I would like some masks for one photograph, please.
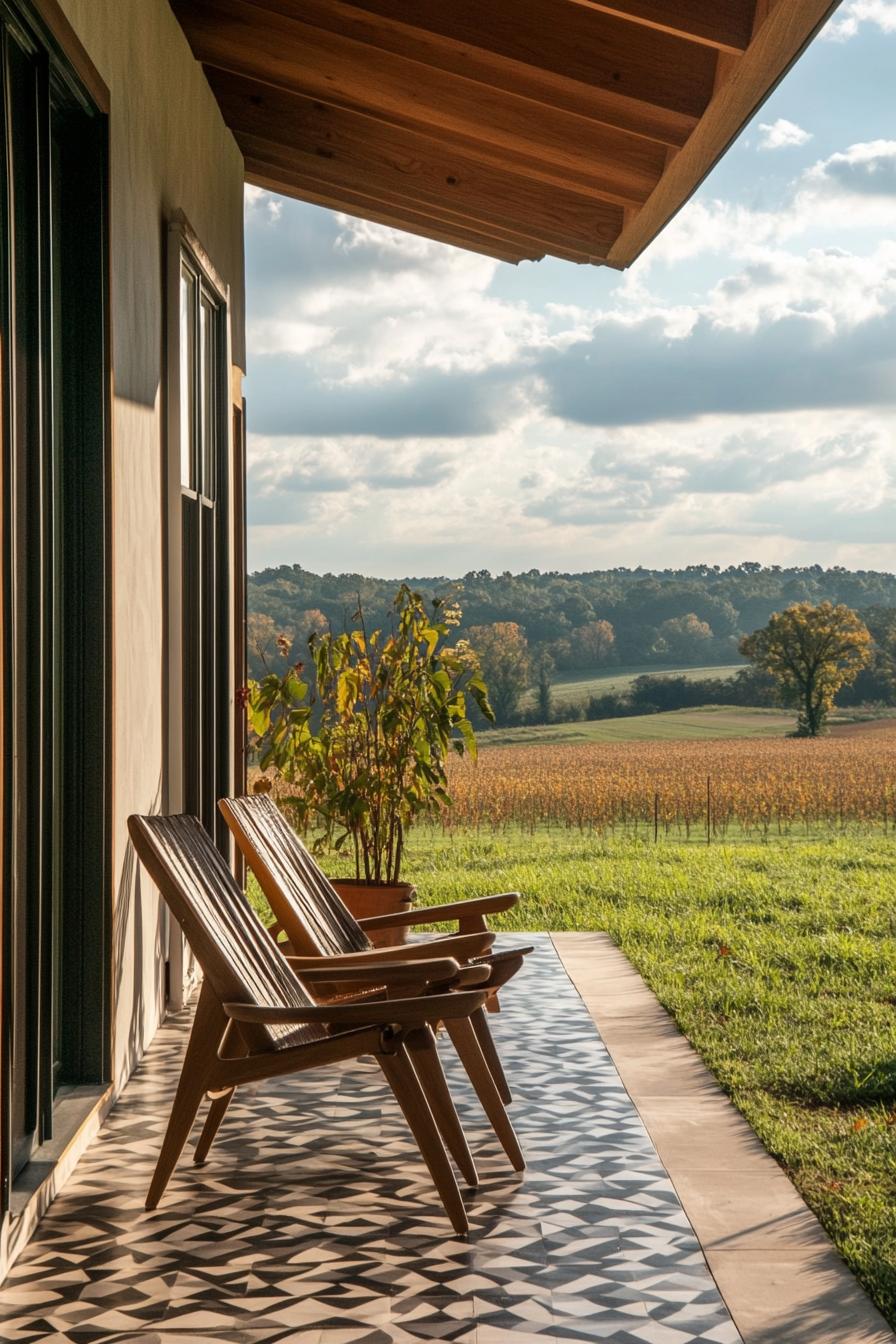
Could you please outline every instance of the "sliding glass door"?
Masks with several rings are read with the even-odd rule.
[[[70,1084],[100,1081],[107,1076],[108,876],[107,857],[107,513],[106,120],[90,102],[26,6],[0,0],[0,131],[5,149],[0,176],[0,394],[2,398],[2,738],[3,1068],[7,1103],[3,1192],[40,1144],[52,1137],[54,1102]]]

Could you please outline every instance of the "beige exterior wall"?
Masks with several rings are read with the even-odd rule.
[[[110,92],[110,184],[111,326],[114,386],[112,512],[114,718],[113,723],[113,1043],[114,1081],[120,1087],[154,1032],[162,1012],[166,924],[155,893],[137,867],[126,836],[128,814],[156,810],[166,801],[165,758],[166,477],[165,388],[166,358],[166,247],[169,218],[182,211],[229,291],[232,359],[241,369],[245,367],[242,199],[243,160],[166,0],[58,0],[61,7]]]

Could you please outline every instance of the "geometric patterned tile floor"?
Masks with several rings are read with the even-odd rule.
[[[170,1018],[0,1292],[0,1337],[5,1341],[158,1341],[163,1344],[297,1340],[304,1344],[412,1344],[440,1340],[466,1344],[544,1344],[550,1341],[610,1341],[614,1344],[738,1344],[739,1339],[675,1192],[589,1015],[545,934],[535,936],[536,951],[502,997],[502,1013],[490,1018],[515,1096],[511,1114],[529,1164],[522,1176],[511,1171],[451,1050],[442,1048],[443,1061],[482,1179],[477,1192],[464,1191],[472,1222],[468,1238],[452,1235],[395,1102],[378,1068],[370,1063],[327,1069],[243,1090],[232,1105],[206,1166],[198,1169],[182,1158],[158,1211],[145,1213],[143,1201],[172,1097],[189,1023],[189,1012]]]

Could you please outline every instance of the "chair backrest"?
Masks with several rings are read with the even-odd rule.
[[[241,851],[255,874],[277,920],[284,930],[297,955],[334,955],[369,950],[370,942],[308,850],[269,795],[259,794],[220,800],[219,807]]]
[[[221,1002],[239,1002],[267,1006],[306,1007],[314,1002],[271,939],[245,899],[218,849],[196,817],[185,815],[159,816],[130,816],[127,824],[135,850],[186,936],[214,993]],[[297,1032],[295,1026],[256,1026],[246,1029],[241,1025],[241,1031],[251,1049],[275,1048]]]

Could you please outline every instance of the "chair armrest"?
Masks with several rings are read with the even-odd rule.
[[[485,1003],[486,994],[481,991],[470,990],[404,999],[370,1000],[363,1003],[322,1005],[296,1007],[280,1006],[270,1007],[251,1004],[224,1003],[224,1012],[234,1021],[265,1025],[298,1025],[314,1023],[328,1024],[335,1027],[404,1025],[411,1026],[436,1023],[443,1020],[468,1017]]]
[[[333,955],[299,956],[287,955],[287,959],[300,978],[310,971],[317,970],[324,966],[341,969],[386,962],[390,964],[425,961],[434,959],[451,958],[462,964],[487,954],[494,943],[495,933],[486,930],[473,933],[444,935],[439,938],[437,946],[429,939],[393,946],[373,947],[357,952]]]
[[[287,958],[293,968],[310,989],[331,985],[346,988],[383,987],[389,995],[397,987],[404,987],[405,992],[419,995],[458,989],[483,984],[490,979],[492,972],[490,965],[483,963],[461,967],[451,958],[422,959],[398,963],[378,962],[372,961],[366,965],[342,969],[331,967],[328,959],[316,959],[317,965],[308,969],[295,963],[305,960],[300,958]]]
[[[457,919],[462,929],[465,922],[474,919],[481,923],[486,915],[497,913],[513,908],[519,901],[520,893],[512,892],[433,906],[415,907],[408,910],[368,918],[358,921],[363,930],[377,930],[426,924]]]
[[[457,961],[449,957],[423,959],[404,962],[376,961],[372,959],[365,964],[339,965],[339,958],[299,958],[287,957],[288,962],[299,977],[310,986],[322,983],[360,984],[439,983],[453,981],[460,970]]]

